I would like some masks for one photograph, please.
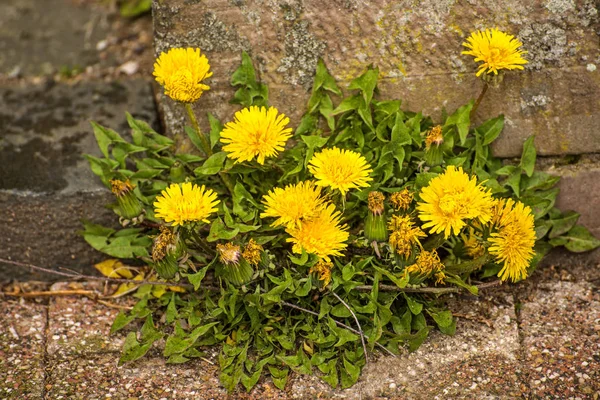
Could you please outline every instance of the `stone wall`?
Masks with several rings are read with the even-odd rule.
[[[495,149],[497,156],[519,156],[523,140],[531,134],[536,134],[536,145],[541,155],[581,154],[600,151],[600,137],[596,128],[600,123],[600,71],[595,71],[600,61],[599,44],[600,20],[598,3],[591,0],[500,0],[496,1],[406,0],[339,0],[328,2],[313,0],[216,0],[206,1],[171,0],[154,2],[156,54],[173,47],[184,46],[200,47],[209,58],[214,74],[209,83],[212,88],[198,104],[199,108],[213,110],[221,119],[228,120],[236,107],[227,104],[233,93],[228,82],[230,74],[239,65],[241,49],[251,54],[263,81],[270,86],[270,102],[297,122],[307,100],[317,59],[321,57],[343,88],[371,63],[381,70],[380,96],[403,99],[405,107],[439,117],[443,108],[451,111],[478,94],[482,83],[474,76],[475,64],[470,56],[461,55],[461,44],[471,31],[494,26],[514,34],[523,41],[529,62],[524,73],[509,73],[501,88],[490,92],[481,105],[479,118],[487,118],[503,112],[507,117],[506,128]],[[171,101],[163,101],[168,127],[178,132],[183,115],[174,111]]]
[[[270,103],[291,117],[293,126],[298,122],[307,101],[317,60],[322,57],[342,88],[372,64],[380,68],[380,94],[382,98],[401,98],[406,109],[420,110],[438,120],[444,109],[451,111],[478,95],[483,84],[475,76],[476,65],[470,56],[461,55],[463,42],[472,30],[496,27],[516,35],[524,44],[529,62],[524,71],[509,72],[500,88],[488,91],[479,109],[475,123],[502,113],[507,117],[504,132],[495,144],[494,153],[501,157],[519,157],[524,139],[534,133],[539,155],[548,157],[541,164],[550,171],[564,177],[558,204],[562,209],[575,209],[582,213],[581,222],[600,236],[600,221],[596,211],[600,205],[599,165],[595,153],[600,153],[600,71],[596,70],[600,62],[600,3],[592,0],[464,0],[460,1],[444,0],[335,0],[327,2],[315,0],[163,0],[154,2],[155,50],[157,55],[173,47],[199,47],[208,57],[214,74],[207,83],[212,87],[195,106],[199,112],[210,111],[223,121],[229,121],[239,106],[228,104],[234,93],[229,83],[230,74],[239,66],[241,50],[249,51],[262,81],[270,88]],[[168,131],[176,137],[182,135],[182,126],[185,121],[181,108],[163,95],[159,105]],[[576,164],[583,154],[587,163]]]

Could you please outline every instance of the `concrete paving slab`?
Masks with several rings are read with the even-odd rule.
[[[77,298],[69,297],[54,297],[49,300],[48,312],[47,355],[52,358],[63,358],[83,356],[99,353],[119,352],[121,348],[126,335],[121,332],[109,336],[111,325],[119,311],[119,309],[106,306],[86,297]],[[51,290],[67,290],[71,289],[94,290],[102,294],[102,283],[71,284],[61,282],[53,284]],[[115,299],[110,299],[109,303],[120,306],[125,306],[135,304],[135,299],[130,297]],[[118,359],[118,354],[113,356]]]
[[[595,399],[600,396],[600,295],[597,285],[600,273],[599,268],[587,266],[591,271],[580,271],[567,268],[547,268],[536,279],[540,282],[531,283],[521,297],[520,324],[527,377],[530,388],[529,396],[536,398],[570,398]],[[592,278],[588,281],[581,279],[586,277]]]
[[[39,399],[43,398],[45,354],[45,333],[47,326],[47,305],[36,301],[24,301],[1,299],[0,304],[0,360],[0,399]]]

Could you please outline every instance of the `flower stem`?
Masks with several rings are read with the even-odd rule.
[[[472,120],[476,113],[476,112],[488,89],[489,85],[487,82],[484,82],[484,85],[481,92],[480,93],[474,104],[473,108],[471,110],[469,118]]]
[[[206,156],[209,157],[213,154],[209,141],[206,136],[201,130],[197,120],[194,112],[190,103],[185,103],[184,105],[187,112],[189,118],[200,139],[203,150]],[[233,184],[229,178],[229,176],[223,172],[219,172],[219,176],[231,195],[233,196],[234,192]]]
[[[200,139],[203,150],[206,156],[209,157],[212,155],[212,150],[209,142],[207,138],[201,130],[197,120],[194,112],[190,103],[185,103],[184,105],[189,117],[193,127],[196,131]]]

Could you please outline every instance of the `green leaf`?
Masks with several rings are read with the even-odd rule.
[[[140,331],[141,336],[140,339],[143,343],[152,343],[163,338],[163,333],[159,331],[155,328],[151,314],[146,317],[146,320]]]
[[[120,359],[118,364],[123,364],[123,363],[136,360],[140,358],[146,354],[150,347],[151,347],[152,343],[148,343],[141,345],[138,343],[135,332],[130,332],[127,336],[124,342]]]
[[[525,142],[523,146],[523,150],[520,163],[519,165],[529,178],[531,177],[534,171],[536,159],[536,151],[534,143],[534,137],[532,134]]]
[[[152,0],[124,0],[121,4],[119,11],[122,17],[129,18],[136,17],[140,15],[151,11],[152,5]]]
[[[315,77],[312,90],[314,92],[319,89],[324,89],[329,91],[341,97],[342,92],[337,85],[335,79],[331,76],[326,67],[325,64],[321,58],[319,58],[316,69]]]
[[[428,327],[424,327],[408,339],[409,347],[409,352],[413,352],[417,350],[425,340],[427,337],[429,333],[429,329]]]
[[[576,225],[565,234],[559,237],[562,239],[566,239],[568,241],[563,245],[566,249],[572,252],[576,252],[576,253],[594,250],[600,246],[600,241],[590,233],[588,229],[580,225]]]
[[[250,86],[256,85],[256,74],[250,57],[244,50],[241,57],[242,59],[240,67],[232,74],[230,82],[232,86],[237,86],[241,85]]]
[[[397,112],[396,115],[394,125],[392,129],[391,136],[391,141],[396,143],[401,146],[407,145],[411,143],[412,141],[408,127],[405,124],[403,120],[403,115],[401,112]]]
[[[207,159],[202,166],[195,169],[194,172],[196,176],[201,175],[214,175],[220,172],[223,167],[223,164],[228,155],[224,152],[219,152],[214,154]]]
[[[551,220],[549,222],[552,227],[549,237],[551,239],[559,236],[570,231],[574,227],[578,220],[581,215],[574,211],[568,211],[563,213],[560,218]]]
[[[472,294],[477,296],[478,294],[478,288],[475,286],[468,284],[462,280],[459,276],[453,275],[449,275],[449,273],[446,277],[445,281],[448,283],[452,283],[458,286],[466,289]]]
[[[465,143],[469,131],[470,121],[470,113],[474,103],[472,101],[467,104],[463,106],[456,110],[453,114],[449,116],[445,122],[444,127],[455,126],[459,135],[461,145]]]
[[[428,313],[434,320],[439,327],[448,327],[453,323],[454,319],[452,313],[448,310],[437,311],[427,310]]]
[[[186,275],[187,278],[190,283],[194,286],[194,290],[197,291],[200,287],[201,283],[204,278],[209,267],[208,264],[207,266],[201,269],[197,272],[193,274],[190,274]]]
[[[368,106],[371,102],[375,88],[376,87],[379,73],[379,69],[377,68],[369,67],[366,72],[357,78],[353,79],[347,89],[357,89],[361,90],[365,105]]]
[[[218,143],[220,138],[220,134],[223,129],[223,124],[215,117],[209,112],[207,115],[210,127],[210,140],[211,150]]]
[[[350,379],[346,381],[342,376],[342,387],[345,388],[349,387],[353,385],[357,382],[360,375],[361,369],[356,363],[349,362],[345,357],[343,360],[344,370],[347,374]]]
[[[99,147],[104,157],[109,158],[109,153],[108,151],[109,147],[112,143],[119,142],[123,143],[125,142],[116,132],[111,129],[103,127],[100,125],[92,121],[91,123],[96,140]]]
[[[329,138],[328,137],[314,136],[301,136],[301,138],[308,147],[310,149],[317,149],[323,147],[327,142]]]
[[[420,314],[423,308],[423,304],[415,300],[410,296],[405,293],[403,293],[403,295],[411,312],[415,315],[416,315]]]
[[[502,130],[504,125],[504,114],[497,117],[489,120],[485,122],[477,128],[478,133],[482,136],[483,140],[482,145],[485,146],[489,145],[491,143],[498,137]]]
[[[273,381],[273,382],[278,389],[283,390],[285,389],[285,386],[287,382],[289,372],[289,368],[285,368],[281,369],[275,367],[269,366],[269,370],[271,374]]]
[[[322,376],[321,377],[322,380],[329,384],[332,388],[336,388],[339,382],[338,378],[337,367],[336,369],[337,359],[331,359],[327,364],[327,369],[328,373],[326,375]]]
[[[133,315],[129,315],[121,311],[120,311],[115,318],[111,326],[109,335],[110,334],[111,335],[118,331],[122,329],[130,323],[135,320],[135,316]]]
[[[204,154],[205,150],[203,146],[202,142],[197,131],[193,128],[185,125],[184,130],[189,138],[193,145]]]
[[[210,228],[209,234],[207,237],[207,242],[213,242],[219,240],[219,239],[224,240],[231,240],[239,233],[239,229],[235,228],[231,230],[227,230],[225,225],[222,219],[219,217],[213,221]]]

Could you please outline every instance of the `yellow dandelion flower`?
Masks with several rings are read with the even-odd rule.
[[[264,248],[253,239],[251,238],[245,247],[242,254],[243,258],[247,260],[251,265],[257,266],[261,259],[261,254]]]
[[[224,245],[222,244],[217,244],[216,248],[219,256],[219,260],[226,265],[235,265],[239,264],[241,252],[240,246],[229,242]]]
[[[304,220],[310,219],[317,214],[322,207],[324,201],[321,195],[321,188],[315,186],[313,181],[305,181],[282,188],[275,188],[262,198],[266,208],[265,212],[260,214],[261,218],[273,217],[278,218],[270,226],[277,226],[284,225],[287,227],[292,227],[300,224]]]
[[[419,227],[414,227],[410,217],[406,216],[393,216],[388,225],[388,229],[392,231],[389,238],[389,243],[392,249],[398,254],[406,258],[410,256],[415,245],[420,245],[420,238],[426,237],[426,235]]]
[[[497,208],[498,212],[494,228],[496,231],[492,233],[488,240],[491,245],[488,250],[490,254],[494,255],[497,261],[504,264],[498,275],[504,281],[510,279],[514,282],[527,278],[527,269],[534,255],[533,246],[534,248],[536,238],[534,226],[534,218],[529,207],[520,202],[515,203],[511,198],[506,200],[500,200],[501,204]]]
[[[381,192],[375,191],[371,191],[368,196],[368,207],[371,212],[375,215],[381,215],[384,211],[384,204],[385,196]]]
[[[163,52],[154,64],[154,70],[153,74],[157,82],[163,86],[165,90],[165,94],[174,100],[186,103],[192,103],[199,99],[203,92],[211,88],[205,84],[201,83],[204,79],[211,77],[210,66],[206,57],[198,48],[174,48],[165,53]]]
[[[448,166],[445,172],[432,179],[427,187],[423,188],[420,194],[422,201],[418,203],[417,208],[421,220],[426,222],[422,228],[430,228],[430,233],[438,233],[443,232],[446,238],[453,234],[458,235],[466,224],[465,220],[476,219],[483,223],[489,222],[493,203],[490,192],[476,182],[476,177],[471,178],[460,167]]]
[[[523,65],[528,63],[522,56],[528,52],[519,49],[523,43],[513,36],[494,28],[483,31],[477,31],[472,33],[462,45],[470,50],[461,53],[473,56],[475,62],[482,62],[476,75],[479,76],[484,73],[497,75],[499,70],[506,69],[510,70],[517,69],[523,70]]]
[[[227,145],[222,147],[235,162],[249,161],[256,157],[259,164],[263,164],[266,157],[276,156],[278,152],[283,150],[287,141],[291,135],[292,129],[286,127],[290,120],[283,114],[278,114],[277,108],[271,107],[268,110],[264,107],[251,106],[235,113],[235,122],[228,122],[221,133],[221,142]]]
[[[331,273],[333,266],[333,262],[327,261],[320,259],[314,266],[310,268],[309,273],[314,273],[318,275],[319,280],[323,281],[325,287],[330,283],[331,279]]]
[[[476,236],[473,228],[469,228],[469,232],[468,236],[463,233],[460,235],[463,240],[464,247],[465,249],[465,253],[470,257],[474,259],[478,258],[484,255],[485,249],[478,237]]]
[[[442,283],[445,276],[444,272],[445,267],[441,261],[436,250],[432,250],[431,252],[423,250],[417,257],[414,264],[406,268],[406,272],[414,275],[418,278],[423,279],[432,276],[436,276],[436,283]]]
[[[313,156],[309,163],[309,171],[316,177],[318,186],[328,186],[334,189],[338,189],[344,196],[348,190],[354,188],[367,187],[372,178],[368,176],[372,170],[364,157],[359,153],[348,150],[342,150],[334,146],[333,148],[325,149]]]
[[[414,195],[406,188],[401,191],[393,193],[390,197],[390,202],[395,209],[399,211],[407,211],[411,204],[414,199]]]
[[[212,189],[205,189],[204,184],[200,187],[189,182],[181,184],[172,184],[162,192],[156,199],[154,203],[156,217],[163,219],[168,223],[172,222],[172,226],[182,225],[189,222],[200,221],[208,223],[207,219],[209,215],[216,211],[216,206],[219,202],[217,195]]]
[[[303,248],[307,253],[313,253],[326,261],[330,261],[330,256],[342,256],[341,251],[347,247],[346,241],[349,236],[346,225],[340,225],[341,212],[335,210],[334,204],[330,204],[320,209],[318,214],[311,219],[303,222],[300,226],[294,226],[286,228],[286,232],[292,236],[286,241],[294,243],[292,250],[296,253],[302,253]]]
[[[439,124],[427,132],[425,139],[426,149],[429,150],[431,146],[431,145],[436,144],[434,145],[438,146],[443,143],[443,139],[442,128]]]

